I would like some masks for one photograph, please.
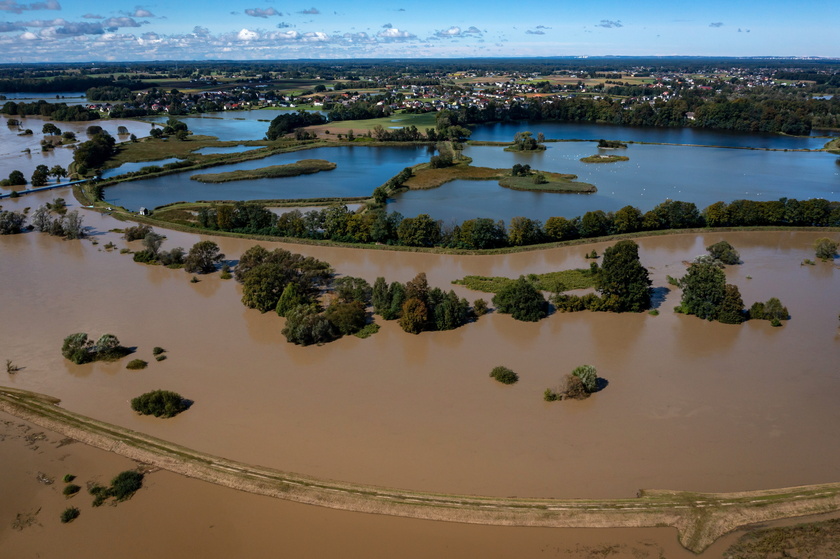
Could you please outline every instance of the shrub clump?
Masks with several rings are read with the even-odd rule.
[[[80,515],[80,510],[75,507],[70,507],[66,509],[61,513],[60,519],[62,523],[67,523],[71,522],[75,519]]]
[[[821,238],[814,241],[814,246],[816,257],[824,261],[832,259],[837,256],[838,247],[838,243],[828,238]]]
[[[112,497],[118,502],[124,501],[132,497],[142,486],[144,475],[145,474],[132,470],[122,472],[113,478],[109,487],[96,484],[89,487],[88,492],[95,497],[92,505],[95,507],[101,506],[107,499]]]
[[[148,362],[141,359],[134,359],[127,364],[125,368],[132,370],[139,370],[147,368]]]
[[[566,376],[561,387],[556,392],[549,388],[544,391],[544,400],[549,401],[553,401],[567,399],[586,399],[593,393],[599,390],[599,379],[596,368],[590,365],[581,365],[573,370],[572,373]]]
[[[512,384],[516,383],[519,379],[518,374],[508,368],[504,366],[497,366],[491,371],[489,376],[493,378],[499,382],[505,384]]]
[[[773,326],[781,326],[781,321],[791,319],[787,309],[778,298],[773,297],[765,302],[757,302],[753,304],[749,311],[749,318],[756,319],[769,320]]]
[[[175,392],[163,390],[155,390],[134,398],[131,401],[131,408],[139,413],[143,415],[153,415],[157,417],[170,418],[188,409],[189,405],[187,401],[179,394]]]
[[[727,265],[735,265],[740,263],[740,255],[728,241],[721,241],[706,247],[706,248],[710,256],[715,260]]]
[[[523,275],[520,278],[504,287],[493,298],[493,303],[497,308],[499,312],[509,314],[516,320],[536,322],[548,315],[548,303],[539,291]]]
[[[69,484],[64,487],[63,491],[63,495],[69,497],[74,495],[78,493],[81,489],[81,487],[75,484]]]
[[[96,343],[89,339],[86,333],[76,333],[68,336],[64,339],[61,351],[63,356],[67,359],[77,364],[81,364],[101,360],[109,361],[118,359],[130,353],[129,349],[122,346],[116,336],[109,334],[104,334],[98,339]]]

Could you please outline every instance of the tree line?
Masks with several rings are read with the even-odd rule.
[[[840,103],[838,99],[761,98],[754,96],[731,99],[720,95],[707,100],[700,96],[686,95],[674,99],[651,102],[640,100],[631,102],[606,98],[532,98],[507,104],[491,102],[484,107],[470,106],[451,111],[459,124],[476,124],[488,122],[528,120],[533,121],[594,122],[630,126],[665,127],[694,127],[760,133],[782,133],[794,135],[808,135],[815,123],[821,126],[836,126],[840,121]]]
[[[386,212],[382,207],[354,213],[342,205],[309,211],[293,210],[277,216],[261,204],[248,202],[213,205],[199,209],[197,224],[200,228],[256,235],[324,240],[364,244],[373,243],[419,247],[439,247],[470,250],[496,249],[646,231],[708,227],[770,226],[840,226],[840,203],[820,199],[800,200],[784,198],[777,201],[736,200],[730,203],[717,202],[700,211],[694,203],[668,200],[645,212],[628,205],[615,212],[590,211],[576,218],[552,217],[544,221],[523,217],[513,217],[509,223],[488,218],[475,218],[450,226],[425,214],[407,218],[396,212]]]
[[[7,101],[0,110],[4,114],[16,116],[34,116],[47,117],[57,121],[87,121],[99,119],[100,116],[98,111],[88,109],[80,105],[73,105],[69,106],[64,103],[52,103],[42,100],[30,103],[17,103],[13,101]]]

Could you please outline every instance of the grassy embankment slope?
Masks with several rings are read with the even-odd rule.
[[[211,173],[191,175],[191,180],[207,183],[218,183],[266,178],[279,178],[299,176],[305,174],[311,174],[335,169],[337,165],[335,163],[319,159],[304,159],[294,163],[270,166],[249,170],[238,170],[220,173]]]
[[[783,518],[840,510],[840,484],[836,483],[773,490],[720,494],[673,491],[641,491],[636,499],[528,499],[437,494],[330,481],[258,466],[249,465],[199,452],[128,429],[96,420],[59,407],[57,398],[11,388],[0,388],[0,410],[87,444],[190,477],[249,492],[304,503],[345,510],[434,520],[493,525],[562,527],[626,527],[671,526],[677,528],[682,546],[699,553],[722,535],[742,525]]]

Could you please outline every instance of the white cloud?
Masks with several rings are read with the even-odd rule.
[[[377,33],[377,37],[387,41],[393,41],[406,40],[416,38],[416,36],[406,31],[402,31],[394,27],[390,27],[392,28],[385,29]]]
[[[27,31],[20,35],[20,40],[31,41],[38,40],[39,38],[37,35],[31,32]]]
[[[258,39],[260,36],[258,32],[252,31],[244,28],[238,32],[237,36],[238,40],[243,41],[252,41]]]

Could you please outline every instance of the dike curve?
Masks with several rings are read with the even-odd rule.
[[[246,464],[200,452],[141,433],[94,419],[60,407],[58,398],[19,389],[0,387],[0,410],[80,442],[179,474],[239,490],[301,503],[343,510],[431,520],[490,525],[572,528],[591,527],[673,527],[678,530],[680,544],[699,554],[719,537],[743,525],[840,510],[840,483],[835,483],[736,493],[703,493],[661,490],[641,490],[636,498],[618,499],[558,499],[508,498],[428,493],[321,479],[260,466]]]

